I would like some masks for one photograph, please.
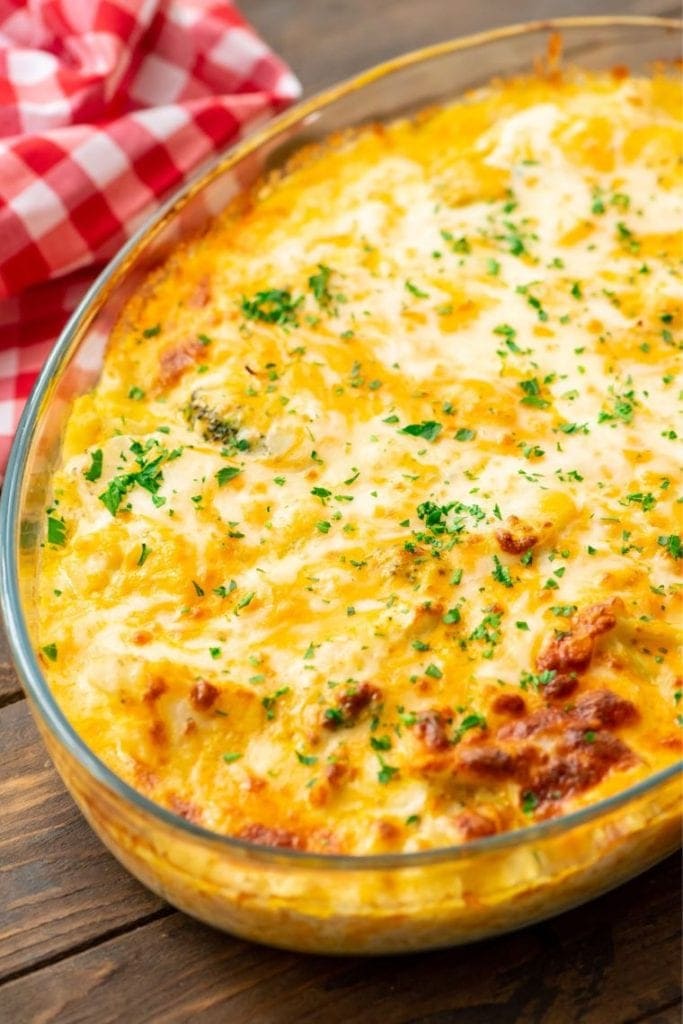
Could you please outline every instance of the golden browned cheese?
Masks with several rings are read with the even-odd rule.
[[[182,246],[129,303],[113,333],[100,383],[74,404],[47,514],[39,584],[42,661],[55,695],[80,734],[113,770],[149,797],[208,829],[282,847],[356,853],[434,848],[493,834],[596,802],[675,761],[680,755],[682,668],[681,346],[681,87],[676,80],[576,74],[502,82],[417,118],[346,134],[298,155],[284,174],[261,183],[202,235]]]

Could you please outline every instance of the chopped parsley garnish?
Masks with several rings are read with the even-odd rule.
[[[243,296],[241,303],[241,310],[246,318],[266,323],[284,326],[298,326],[297,310],[304,300],[303,296],[294,298],[289,290],[283,289],[270,289],[257,292],[252,299]]]
[[[255,596],[255,592],[252,591],[243,596],[236,604],[234,610],[236,614],[242,609],[247,607],[252,601]]]
[[[319,306],[324,309],[329,310],[333,300],[333,296],[329,290],[329,280],[332,273],[332,269],[324,264],[318,264],[318,273],[311,276],[308,280],[308,284]]]
[[[225,753],[222,755],[222,759],[225,763],[230,764],[235,762],[243,757],[243,753],[232,752],[230,753]]]
[[[461,621],[461,616],[459,608],[453,607],[446,612],[443,616],[442,621],[448,625],[452,624],[456,624]]]
[[[324,534],[327,534],[331,528],[331,523],[328,521],[320,521],[315,524],[318,531]]]
[[[101,449],[96,449],[91,454],[91,464],[88,470],[83,473],[85,479],[91,482],[97,481],[102,476],[103,460],[103,453]]]
[[[549,401],[541,396],[540,386],[536,377],[518,383],[524,393],[524,397],[520,400],[522,404],[538,408],[546,408],[550,405]]]
[[[421,423],[408,425],[399,431],[402,434],[423,438],[430,441],[434,441],[440,435],[442,428],[442,424],[435,421],[422,421]]]
[[[680,535],[662,535],[658,537],[658,545],[662,546],[673,559],[676,560],[683,558],[683,546]]]
[[[226,466],[219,469],[215,475],[218,485],[222,487],[241,473],[241,468],[234,466]]]
[[[532,814],[539,805],[539,798],[531,791],[527,791],[522,794],[521,808],[524,814]]]
[[[483,730],[487,730],[487,723],[485,717],[475,712],[467,715],[457,727],[453,739],[453,743],[458,743],[466,732],[474,728],[479,728]]]
[[[138,386],[134,386],[130,388],[128,394],[128,398],[134,400],[142,400],[145,396],[145,391]]]
[[[522,690],[526,690],[530,688],[537,692],[542,687],[553,681],[557,673],[555,669],[549,669],[538,673],[533,673],[526,671],[522,671],[519,684]]]
[[[227,597],[229,593],[233,592],[237,587],[236,581],[231,580],[228,586],[222,585],[218,586],[213,589],[213,593],[219,597],[223,598]]]
[[[273,720],[276,716],[277,701],[283,696],[289,693],[290,688],[288,686],[284,686],[275,691],[272,695],[268,695],[262,698],[261,702],[266,712],[266,716],[267,720]]]
[[[302,753],[298,751],[295,751],[296,756],[299,763],[305,766],[312,766],[316,764],[319,760],[317,756],[313,755],[307,755]]]
[[[425,670],[425,674],[430,677],[436,679],[442,679],[443,673],[439,667],[433,663],[430,663]]]
[[[457,430],[454,436],[455,440],[462,442],[473,440],[476,436],[476,431],[468,428],[463,427]]]
[[[181,448],[170,452],[160,446],[155,439],[149,439],[144,446],[139,442],[133,442],[130,447],[138,465],[138,470],[117,476],[112,479],[104,492],[98,496],[110,513],[115,516],[125,495],[136,485],[142,487],[155,497],[163,480],[163,475],[160,467],[162,463],[178,457],[181,453]]]
[[[657,500],[653,494],[649,492],[645,493],[639,492],[626,495],[625,502],[631,504],[639,504],[644,512],[649,511],[656,506]]]
[[[412,282],[406,279],[405,284],[406,291],[407,290],[417,298],[428,298],[428,293],[424,292],[417,286]]]
[[[150,549],[147,547],[146,543],[142,542],[140,554],[137,563],[138,566],[143,566],[150,553]]]
[[[507,588],[513,587],[513,581],[508,568],[502,563],[497,555],[493,555],[494,567],[491,574],[494,579],[499,582]]]
[[[148,339],[157,336],[161,331],[161,325],[158,323],[154,325],[144,329],[142,333],[144,338]]]
[[[388,765],[381,756],[378,754],[380,765],[380,769],[377,775],[378,781],[382,784],[388,784],[398,772],[399,768]]]
[[[58,546],[64,546],[66,542],[66,526],[64,520],[55,516],[48,515],[47,522],[47,537],[48,543]]]
[[[577,611],[577,605],[556,605],[550,607],[553,614],[559,617],[569,617]]]
[[[386,751],[392,748],[392,744],[391,739],[387,734],[379,737],[373,736],[370,737],[370,744],[373,750],[378,751]]]
[[[56,643],[51,643],[42,647],[41,649],[44,654],[47,658],[53,662],[57,660],[58,654],[58,649]]]
[[[314,487],[310,493],[314,496],[319,497],[324,505],[326,503],[326,499],[330,497],[332,492],[326,488],[320,487]]]

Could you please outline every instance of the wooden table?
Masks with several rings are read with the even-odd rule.
[[[39,1022],[231,1022],[245,1024],[307,1022],[429,1022],[433,1024],[515,1024],[534,1022],[597,1024],[680,1022],[680,879],[677,856],[594,903],[515,934],[469,947],[400,958],[330,959],[290,954],[255,946],[210,930],[171,908],[128,876],[90,831],[61,784],[38,737],[0,635],[0,1021],[15,1024]],[[592,13],[594,2],[496,4],[490,0],[471,5],[454,0],[242,0],[245,13],[298,72],[308,93],[405,49],[507,21],[565,13]],[[600,11],[679,14],[679,3],[601,1]]]

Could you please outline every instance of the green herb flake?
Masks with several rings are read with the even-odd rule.
[[[101,449],[95,449],[91,454],[91,464],[88,470],[83,473],[85,479],[91,482],[97,481],[102,476],[103,460],[103,453]]]
[[[140,554],[136,564],[141,567],[145,562],[151,552],[151,549],[147,547],[146,543],[142,541]]]
[[[577,610],[577,606],[572,604],[570,605],[559,605],[551,606],[551,612],[558,617],[571,617]]]
[[[134,386],[130,388],[128,394],[128,398],[137,401],[142,400],[145,396],[145,391],[138,386]]]
[[[270,289],[259,291],[251,298],[243,296],[240,307],[245,318],[270,324],[274,324],[285,327],[292,326],[298,326],[297,310],[304,300],[303,296],[294,298],[289,290],[283,289]]]
[[[409,280],[405,280],[405,289],[417,298],[422,298],[420,299],[428,298],[428,294],[422,290],[412,282]]]
[[[529,815],[535,811],[539,805],[539,798],[531,791],[525,791],[522,795],[521,808],[523,813]]]
[[[288,693],[290,689],[288,686],[284,686],[275,691],[273,694],[263,697],[261,702],[266,712],[266,716],[267,720],[274,720],[276,716],[276,710],[277,702],[280,698]]]
[[[392,748],[392,744],[391,739],[387,734],[379,737],[373,736],[370,737],[370,744],[373,750],[378,751],[386,751]]]
[[[524,397],[521,399],[521,403],[525,405],[541,409],[546,408],[550,405],[549,401],[541,396],[539,383],[536,377],[518,383],[524,393]]]
[[[447,625],[460,623],[461,617],[459,608],[453,607],[446,612],[443,616],[442,621]]]
[[[47,537],[48,543],[57,546],[64,546],[66,542],[66,526],[63,519],[48,515],[47,522]]]
[[[226,466],[219,469],[215,475],[219,487],[223,487],[241,473],[241,468],[234,466]]]
[[[657,540],[659,546],[664,548],[669,556],[675,560],[683,558],[683,546],[680,535],[660,535]]]
[[[500,583],[507,588],[513,587],[513,581],[508,568],[502,563],[497,555],[493,555],[494,567],[491,574],[494,580]]]
[[[309,277],[308,284],[319,306],[324,309],[329,310],[333,301],[333,297],[329,289],[329,282],[332,272],[331,268],[323,264],[318,264],[318,273]]]
[[[379,762],[381,767],[377,775],[378,781],[382,784],[388,784],[399,771],[399,768],[388,765],[378,753]]]
[[[41,649],[43,653],[50,661],[55,662],[58,656],[58,649],[56,643],[51,643],[42,647]]]
[[[402,434],[423,438],[429,441],[435,441],[441,432],[442,428],[442,424],[435,421],[422,421],[421,423],[408,425],[399,431]]]
[[[225,753],[222,755],[222,759],[226,764],[230,764],[235,762],[242,758],[244,754],[235,752]]]
[[[425,675],[426,675],[434,679],[442,679],[443,673],[439,667],[433,663],[430,663],[425,670]]]
[[[307,755],[302,753],[298,751],[295,751],[296,756],[299,763],[305,766],[312,766],[318,763],[319,758],[314,755]]]

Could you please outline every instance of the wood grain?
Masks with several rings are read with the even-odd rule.
[[[12,1021],[71,1022],[116,1022],[125,1019],[127,1008],[135,1007],[135,1022],[242,1022],[274,1024],[305,1021],[309,1024],[371,1020],[389,1024],[424,1022],[431,1024],[523,1024],[544,1021],[566,1024],[615,1024],[648,1019],[671,1020],[679,992],[679,919],[674,899],[679,875],[677,858],[589,906],[516,934],[470,947],[402,957],[331,959],[297,955],[261,948],[224,936],[179,914],[132,931],[2,987],[0,1003]]]
[[[9,647],[0,618],[0,708],[20,698],[22,693],[20,684],[10,658]]]
[[[0,888],[0,978],[40,962],[97,936],[116,929],[158,911],[165,904],[146,890],[118,865],[87,826],[53,768],[31,718],[26,700],[4,708],[0,716]]]
[[[570,0],[560,3],[543,0],[515,0],[514,5],[485,0],[474,4],[456,0],[375,0],[371,2],[322,0],[242,0],[242,10],[269,42],[295,69],[307,95],[400,53],[446,39],[500,25],[558,16],[625,13],[680,16],[681,6],[673,0],[603,0],[598,5],[592,0]]]

